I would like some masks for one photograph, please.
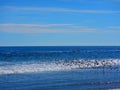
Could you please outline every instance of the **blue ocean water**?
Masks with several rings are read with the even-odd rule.
[[[0,47],[0,90],[103,90],[107,89],[107,90],[111,89],[120,88],[120,46],[39,46],[41,47],[36,46],[30,47],[31,46],[27,47]]]

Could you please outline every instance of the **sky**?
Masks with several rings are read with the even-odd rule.
[[[120,46],[120,0],[0,0],[0,46]]]

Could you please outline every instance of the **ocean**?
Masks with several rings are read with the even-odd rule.
[[[9,47],[5,46],[7,47],[0,47],[0,90],[111,90],[120,89],[120,46],[17,46]]]

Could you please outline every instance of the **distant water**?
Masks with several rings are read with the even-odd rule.
[[[52,46],[50,47],[46,46],[43,46],[39,47],[0,47],[0,89],[3,90],[103,90],[107,89],[107,90],[111,89],[120,88],[120,46],[68,46]]]

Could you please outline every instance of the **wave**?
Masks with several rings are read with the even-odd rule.
[[[120,88],[115,88],[113,89],[107,89],[110,90],[120,90]]]
[[[113,59],[115,60],[111,59],[111,60],[109,59],[107,60],[75,60],[67,61],[63,60],[65,61],[61,61],[45,62],[37,62],[27,63],[29,62],[14,64],[10,65],[0,66],[0,75],[3,74],[9,74],[24,73],[29,73],[38,72],[53,71],[62,71],[76,69],[91,68],[111,68],[115,66],[120,66],[120,60],[118,59]]]

